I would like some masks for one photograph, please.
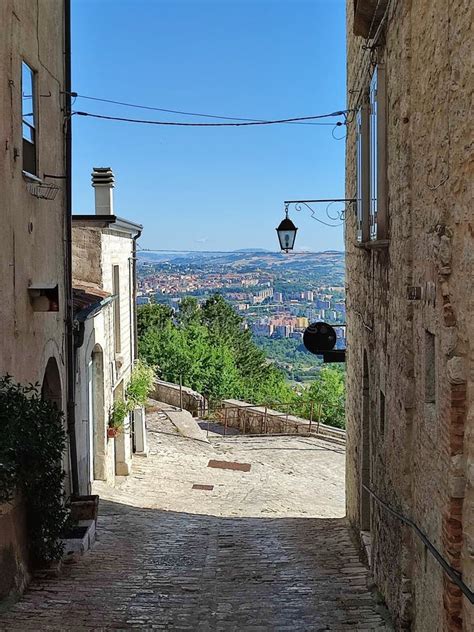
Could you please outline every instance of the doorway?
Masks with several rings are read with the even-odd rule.
[[[371,488],[371,455],[370,440],[371,436],[370,393],[370,385],[369,366],[367,353],[364,349],[363,365],[362,398],[361,459],[361,468],[360,511],[360,528],[363,534],[370,537],[371,525],[371,498],[369,493],[364,486]]]
[[[43,380],[41,391],[42,398],[53,403],[60,412],[62,409],[62,393],[60,376],[58,366],[55,357],[50,357],[47,363]]]

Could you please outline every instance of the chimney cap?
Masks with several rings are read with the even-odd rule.
[[[114,173],[110,167],[94,167],[91,175],[92,177],[92,187],[101,186],[105,186],[114,187]]]

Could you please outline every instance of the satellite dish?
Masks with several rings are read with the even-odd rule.
[[[332,326],[323,322],[317,322],[309,325],[306,329],[303,335],[303,342],[306,349],[313,354],[320,355],[334,348],[337,339],[336,332]]]

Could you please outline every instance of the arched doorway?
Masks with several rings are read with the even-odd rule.
[[[41,394],[42,398],[51,402],[56,406],[58,410],[63,411],[63,405],[61,381],[59,369],[56,359],[54,357],[50,357],[47,362],[43,379],[41,390]],[[65,472],[64,489],[67,496],[71,494],[71,471],[69,449],[66,449],[63,458],[63,467]],[[66,430],[66,422],[63,420],[65,432]]]
[[[41,391],[42,398],[47,400],[55,404],[58,410],[62,410],[62,393],[60,376],[58,366],[55,357],[50,357],[47,363],[43,380]]]
[[[89,421],[88,425],[89,463],[89,478],[90,482],[96,479],[103,478],[103,463],[104,445],[105,423],[104,398],[104,371],[103,352],[101,347],[97,344],[93,349],[88,367],[88,403]]]
[[[362,417],[361,440],[361,468],[360,511],[360,525],[361,531],[370,532],[371,528],[371,500],[369,492],[363,486],[370,487],[371,481],[371,458],[370,439],[371,435],[370,410],[370,388],[369,365],[366,351],[364,349],[363,366],[362,395]]]

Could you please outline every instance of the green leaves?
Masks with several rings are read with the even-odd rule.
[[[313,403],[313,419],[317,420],[320,412],[320,421],[336,427],[345,428],[345,397],[344,370],[340,368],[334,368],[326,366],[321,369],[318,376],[302,394],[302,401],[303,415],[309,419],[311,403]]]
[[[253,343],[250,333],[243,329],[243,321],[223,298],[217,294],[208,299],[200,308],[195,298],[184,298],[177,314],[170,313],[160,305],[147,305],[138,309],[139,337],[139,355],[150,364],[159,366],[160,377],[177,384],[181,377],[184,384],[204,394],[212,401],[228,398],[245,399],[253,403],[262,403],[262,399],[275,401],[288,400],[292,393],[281,372],[269,365],[264,353]]]
[[[243,328],[243,320],[225,300],[221,295],[216,294],[199,306],[195,298],[184,298],[176,315],[169,307],[153,304],[138,307],[139,354],[148,364],[158,366],[159,375],[167,381],[178,383],[182,379],[184,384],[204,394],[213,402],[228,398],[240,399],[255,404],[274,406],[281,404],[291,404],[290,412],[309,419],[313,403],[313,419],[317,419],[317,412],[321,410],[321,422],[344,428],[344,374],[340,368],[324,367],[319,369],[320,362],[313,357],[315,378],[311,385],[297,395],[285,379],[284,373],[267,359],[265,352],[253,342],[250,332]],[[281,341],[288,346],[297,341]]]
[[[109,419],[109,427],[119,429],[123,427],[125,418],[130,413],[132,408],[130,402],[124,399],[117,399],[113,404]]]
[[[133,407],[145,405],[148,395],[152,387],[155,375],[155,371],[153,367],[138,359],[134,366],[131,374],[131,378],[126,391],[127,398],[131,403]]]
[[[50,402],[42,399],[37,386],[31,385],[24,386],[16,384],[9,375],[0,378],[0,502],[6,502],[12,499],[15,493],[20,493],[26,503],[28,533],[32,558],[37,561],[59,559],[62,554],[62,546],[60,538],[68,517],[68,511],[64,503],[63,485],[64,475],[62,461],[66,447],[66,436],[62,413]]]

